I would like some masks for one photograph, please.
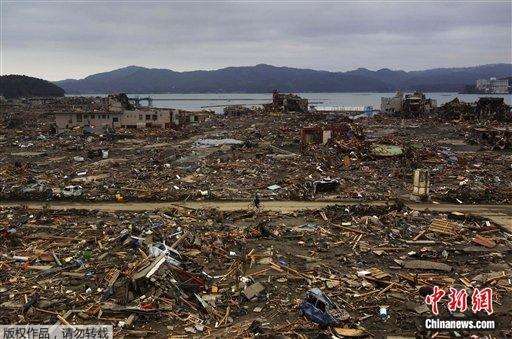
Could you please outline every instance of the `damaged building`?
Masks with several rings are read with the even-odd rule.
[[[272,97],[272,103],[264,106],[268,110],[279,112],[295,112],[304,113],[308,112],[308,99],[306,99],[294,94],[284,93],[280,93],[274,89]]]
[[[421,92],[416,92],[412,94],[406,94],[405,97],[402,108],[402,112],[407,116],[414,117],[418,117],[423,114],[428,114],[434,111],[437,107],[437,103],[435,99],[426,98],[425,94]]]
[[[175,128],[185,124],[205,122],[214,113],[207,111],[192,112],[167,108],[139,107],[132,104],[125,93],[109,95],[105,101],[99,104],[94,105],[90,104],[80,105],[61,105],[57,107],[49,113],[54,115],[57,128],[61,130],[75,127],[92,126],[107,126],[113,128]]]
[[[391,113],[400,112],[401,112],[403,103],[404,97],[403,93],[399,91],[399,92],[396,93],[394,97],[381,97],[381,112]]]
[[[427,98],[424,93],[417,91],[411,94],[404,94],[398,91],[395,96],[390,98],[382,97],[381,100],[381,111],[389,113],[398,113],[405,117],[418,117],[424,114],[431,114],[437,107],[437,102],[435,99]]]

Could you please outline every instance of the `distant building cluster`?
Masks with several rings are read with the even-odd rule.
[[[494,76],[489,79],[480,79],[476,81],[476,87],[479,92],[491,94],[507,94],[509,85],[507,79],[500,80],[495,78]]]

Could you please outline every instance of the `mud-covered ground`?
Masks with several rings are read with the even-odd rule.
[[[449,287],[466,288],[469,294],[476,288],[490,287],[494,293],[492,318],[498,321],[498,330],[492,332],[458,331],[457,335],[465,337],[475,334],[491,334],[499,338],[510,336],[512,325],[512,236],[487,219],[461,213],[419,212],[400,206],[328,206],[323,209],[286,212],[243,210],[238,211],[198,210],[179,208],[146,212],[122,212],[34,210],[7,207],[0,210],[2,240],[0,247],[0,324],[55,324],[59,314],[72,324],[113,324],[116,337],[131,335],[161,337],[175,336],[220,337],[239,337],[259,334],[316,337],[321,334],[329,335],[334,329],[323,329],[298,314],[299,306],[309,288],[318,287],[349,314],[339,327],[357,329],[361,336],[409,335],[440,338],[456,334],[447,332],[425,332],[421,326],[423,319],[432,315],[422,295],[435,285],[447,291]],[[154,245],[162,242],[175,247],[168,255],[173,258],[163,264],[148,278],[138,279],[137,274],[157,260]],[[243,294],[256,282],[264,288],[249,300]],[[440,233],[431,224],[439,218],[450,234]],[[439,306],[442,316],[449,316],[446,296]],[[380,306],[387,306],[388,318],[382,319],[379,315]],[[486,239],[486,246],[474,241],[477,235]],[[475,317],[470,311],[455,315],[466,318]],[[480,311],[476,317],[483,320],[486,313]]]

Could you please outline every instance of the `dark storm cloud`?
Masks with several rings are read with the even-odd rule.
[[[511,61],[511,2],[434,2],[396,3],[382,2],[263,3],[219,2],[172,3],[158,2],[13,2],[3,2],[2,20],[3,28],[3,73],[21,73],[52,79],[75,78],[132,64],[178,70],[211,69],[236,65],[251,65],[262,63],[338,71],[361,67],[403,69],[461,66]]]

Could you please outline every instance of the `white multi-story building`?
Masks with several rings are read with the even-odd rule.
[[[476,81],[476,89],[485,93],[496,94],[504,94],[508,93],[508,88],[509,84],[507,79],[501,80],[494,78],[496,77],[492,77],[489,79],[480,79]]]

